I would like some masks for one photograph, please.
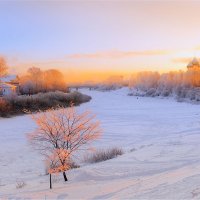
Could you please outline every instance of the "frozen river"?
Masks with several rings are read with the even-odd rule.
[[[150,199],[161,198],[200,198],[200,189],[198,188],[200,169],[200,106],[186,103],[179,103],[172,99],[167,99],[127,96],[128,92],[127,87],[119,90],[108,92],[90,91],[84,88],[82,92],[92,96],[92,100],[88,103],[83,104],[77,109],[82,110],[90,109],[100,121],[103,129],[103,133],[102,138],[95,143],[96,148],[108,148],[112,146],[122,147],[127,153],[116,159],[93,165],[85,166],[77,170],[72,170],[69,174],[71,182],[65,185],[58,183],[54,193],[48,191],[48,177],[44,176],[44,168],[41,156],[32,150],[27,141],[26,134],[36,128],[29,116],[21,116],[8,119],[0,119],[0,197],[23,197],[42,198],[46,195],[50,198],[56,198],[61,199],[61,197],[94,199],[103,198],[146,198]],[[22,190],[16,190],[16,179],[23,179],[27,184]],[[177,195],[174,186],[179,193]],[[74,192],[77,190],[83,193]]]

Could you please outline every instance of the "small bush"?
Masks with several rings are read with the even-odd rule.
[[[73,169],[80,168],[80,165],[79,165],[73,161],[72,161],[68,164],[70,165],[70,169]]]
[[[17,180],[16,183],[16,189],[20,189],[24,187],[25,187],[26,183],[22,180]]]
[[[130,152],[133,152],[137,150],[136,148],[132,148],[131,150],[130,148]]]
[[[155,93],[156,93],[156,89],[154,88],[150,88],[146,93],[147,96],[151,96],[152,97],[156,96]]]
[[[95,152],[95,153],[90,156],[84,159],[86,160],[83,160],[87,163],[96,163],[112,159],[125,153],[123,151],[121,148],[114,147],[116,148],[113,148],[105,150],[99,150]]]
[[[0,117],[5,117],[9,116],[9,112],[10,113],[12,109],[11,104],[4,99],[0,97]]]

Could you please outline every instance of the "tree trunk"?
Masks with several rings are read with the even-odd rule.
[[[51,173],[50,174],[50,189],[52,189],[52,184]]]
[[[65,171],[63,173],[64,180],[67,181],[68,181]]]

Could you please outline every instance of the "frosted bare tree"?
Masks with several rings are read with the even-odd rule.
[[[65,172],[66,170],[70,169],[70,156],[67,150],[63,149],[57,149],[50,155],[46,155],[46,167],[48,171],[50,179],[49,178],[50,185],[50,189],[52,189],[52,180],[51,175],[57,173],[61,172]],[[66,176],[63,177],[66,178]]]
[[[20,77],[19,81],[20,83],[20,89],[22,94],[30,94],[28,95],[35,94],[41,92],[57,91],[57,90],[66,92],[67,91],[67,87],[64,76],[61,72],[55,69],[51,69],[47,70],[44,71],[37,67],[32,67],[28,69],[26,74]]]
[[[65,181],[68,180],[65,172],[69,167],[69,161],[78,151],[82,150],[86,150],[90,149],[91,142],[99,138],[101,134],[100,124],[95,118],[95,117],[91,112],[87,111],[80,113],[77,112],[73,105],[67,109],[65,108],[60,108],[56,110],[50,109],[45,112],[40,112],[37,114],[32,115],[33,120],[37,123],[37,128],[34,132],[29,134],[29,138],[32,143],[36,149],[40,151],[46,158],[49,163],[50,173],[55,172],[62,172]]]

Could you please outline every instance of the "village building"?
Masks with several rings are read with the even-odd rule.
[[[4,77],[0,79],[0,96],[4,96],[13,95],[13,94],[15,95],[19,94],[19,84],[18,77],[14,75],[10,76]]]
[[[17,86],[11,84],[5,83],[0,83],[0,96],[5,96],[15,94],[17,94]]]

